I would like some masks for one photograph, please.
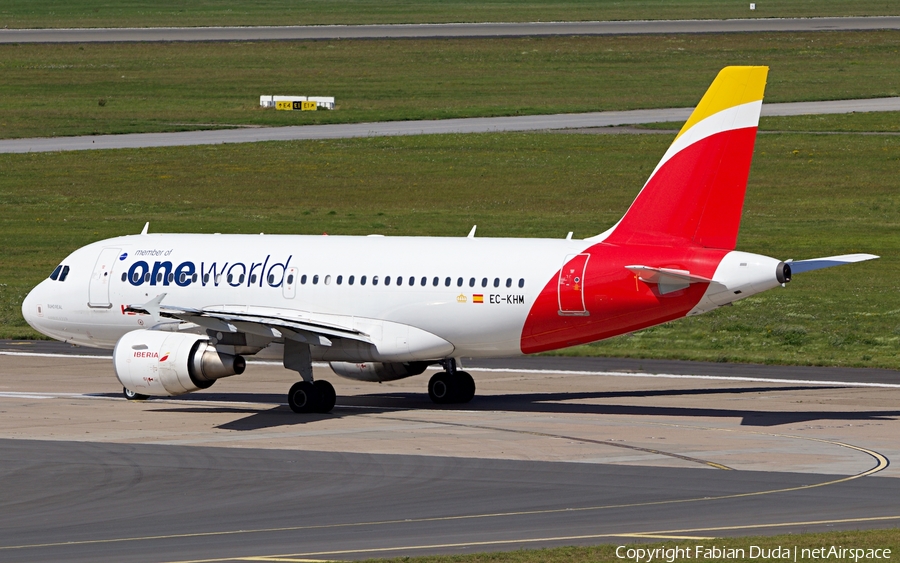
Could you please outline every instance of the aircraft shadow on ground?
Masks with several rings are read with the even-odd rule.
[[[737,388],[559,393],[533,393],[494,395],[478,395],[468,404],[435,406],[424,393],[388,393],[338,397],[338,402],[333,412],[328,414],[295,414],[286,405],[282,394],[227,393],[194,394],[189,397],[191,404],[183,407],[171,406],[155,410],[161,412],[232,413],[249,415],[243,418],[223,424],[216,428],[244,431],[284,426],[302,425],[322,420],[354,416],[369,413],[394,413],[401,411],[446,410],[500,411],[551,414],[583,414],[697,418],[741,418],[741,425],[765,427],[816,421],[868,421],[891,420],[900,416],[900,410],[880,411],[775,411],[694,407],[628,405],[573,402],[608,399],[706,395],[710,396],[743,393],[761,393],[821,389],[841,389],[841,386],[816,387],[797,386],[793,387],[741,387]],[[197,405],[197,401],[267,404],[279,405],[271,409],[261,410],[249,406]]]

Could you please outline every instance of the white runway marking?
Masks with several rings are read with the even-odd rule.
[[[856,387],[881,388],[900,388],[900,384],[794,379],[763,378],[759,377],[698,375],[601,371],[555,370],[535,369],[495,368],[483,368],[474,367],[465,369],[472,372],[497,373],[520,373],[540,375],[602,376],[615,377],[681,379],[770,383],[781,383],[799,385]],[[0,355],[58,358],[96,359],[111,360],[111,356],[96,356],[43,353],[0,351]],[[255,361],[251,360],[247,363],[258,365],[282,366],[282,362],[270,361]],[[314,362],[313,367],[324,368],[328,367],[328,363],[322,362]],[[440,368],[428,368],[435,371]]]

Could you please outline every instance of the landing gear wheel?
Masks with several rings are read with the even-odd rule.
[[[150,397],[149,396],[137,393],[127,388],[123,387],[123,394],[126,399],[131,401],[146,400]]]
[[[449,374],[445,372],[438,372],[429,380],[428,389],[429,396],[434,403],[439,404],[447,404],[453,402],[454,396],[454,387],[452,384],[452,380]]]
[[[321,400],[317,412],[324,413],[329,413],[334,408],[336,401],[336,394],[332,384],[325,380],[318,380],[313,383],[314,387],[318,390],[321,396]]]
[[[455,373],[457,379],[455,382],[457,386],[456,391],[456,402],[461,403],[467,403],[471,401],[475,394],[476,390],[475,382],[469,373],[463,371],[459,371]]]
[[[288,394],[288,402],[291,409],[296,413],[309,413],[318,412],[322,401],[321,393],[312,382],[300,381],[291,387]]]

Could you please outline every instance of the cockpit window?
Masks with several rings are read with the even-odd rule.
[[[69,272],[69,266],[63,266],[62,270],[59,276],[59,281],[64,282]]]
[[[49,276],[51,280],[56,281],[57,281],[59,275],[62,269],[62,265],[58,265],[53,271],[50,276]]]

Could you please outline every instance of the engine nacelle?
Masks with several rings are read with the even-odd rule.
[[[242,356],[217,352],[204,335],[165,332],[152,330],[136,330],[126,334],[117,342],[114,352],[114,368],[117,377],[124,387],[138,394],[154,396],[174,396],[208,388],[219,378],[243,373],[246,363]]]
[[[379,382],[396,380],[421,374],[428,367],[429,362],[401,362],[392,363],[370,362],[359,363],[341,362],[330,362],[331,368],[337,375],[354,380],[373,382]]]

